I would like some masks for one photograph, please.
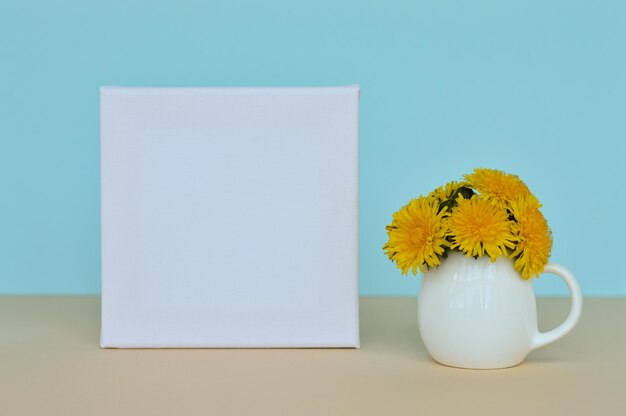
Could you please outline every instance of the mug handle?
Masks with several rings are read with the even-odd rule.
[[[533,350],[558,340],[572,330],[577,323],[581,315],[582,309],[582,296],[580,288],[575,278],[571,272],[563,266],[556,264],[547,264],[544,269],[544,272],[559,275],[565,282],[569,289],[571,297],[571,305],[569,315],[561,325],[554,329],[547,332],[537,332],[532,343],[531,349]]]

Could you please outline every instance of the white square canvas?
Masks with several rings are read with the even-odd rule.
[[[101,101],[102,347],[135,348],[176,347],[358,347],[357,200],[358,86],[318,88],[142,88],[102,87]]]

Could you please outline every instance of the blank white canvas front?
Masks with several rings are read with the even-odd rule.
[[[101,101],[102,347],[358,347],[357,199],[358,86],[319,88],[140,88],[102,87]]]

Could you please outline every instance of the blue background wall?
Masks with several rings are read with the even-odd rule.
[[[99,289],[99,196],[98,87],[104,85],[170,86],[333,85],[358,83],[362,86],[360,153],[360,246],[361,290],[363,294],[416,294],[420,278],[402,277],[381,251],[386,238],[384,229],[393,212],[412,198],[481,165],[518,173],[539,196],[556,238],[552,259],[574,270],[586,295],[626,295],[626,277],[623,271],[626,192],[626,2],[542,1],[507,2],[495,1],[310,1],[305,3],[279,0],[259,2],[213,1],[58,1],[1,0],[0,7],[0,293],[97,293]],[[565,294],[564,286],[556,278],[544,277],[535,283],[539,294]]]

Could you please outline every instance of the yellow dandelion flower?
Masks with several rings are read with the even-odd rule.
[[[424,273],[424,266],[435,267],[441,263],[439,256],[443,254],[444,250],[446,231],[444,220],[447,210],[443,209],[439,213],[439,204],[435,201],[423,196],[415,199],[395,213],[391,224],[386,227],[389,240],[383,247],[390,260],[396,262],[398,268],[402,270],[402,274],[407,274],[410,269],[415,276],[418,269]]]
[[[498,257],[507,253],[507,248],[513,249],[515,245],[515,237],[511,230],[511,223],[508,218],[508,213],[504,208],[494,205],[488,200],[481,197],[475,197],[468,199],[459,196],[457,200],[458,205],[451,213],[448,219],[449,232],[452,240],[451,248],[458,248],[469,256],[482,256],[486,253],[493,262]]]
[[[482,168],[476,168],[472,174],[466,174],[464,177],[469,184],[480,193],[483,198],[500,207],[505,207],[512,201],[524,196],[530,196],[536,199],[527,186],[518,176],[498,170]]]
[[[468,183],[464,181],[460,182],[452,181],[445,185],[437,188],[428,194],[427,198],[435,200],[440,203],[448,200],[454,197],[461,187],[467,187]]]
[[[516,259],[514,265],[515,269],[519,271],[524,279],[528,279],[534,276],[539,276],[543,271],[550,258],[553,240],[551,231],[544,216],[539,209],[540,205],[535,198],[526,196],[513,201],[510,205],[510,210],[515,219],[512,226],[512,230],[519,241],[512,255]]]

